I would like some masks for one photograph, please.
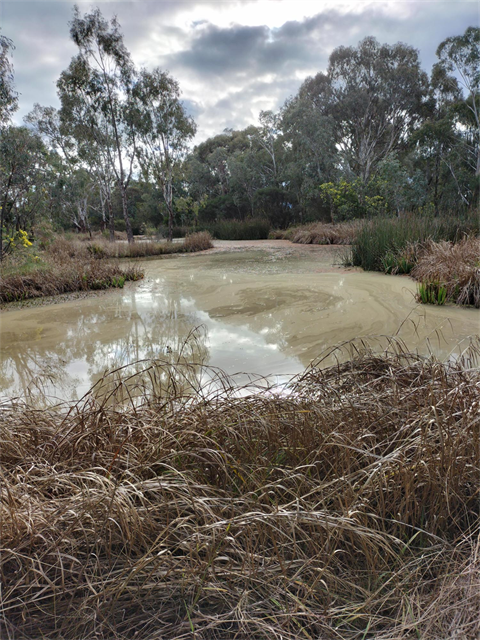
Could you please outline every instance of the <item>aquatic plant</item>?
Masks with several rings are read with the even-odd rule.
[[[419,284],[418,290],[417,299],[424,304],[432,304],[441,305],[445,304],[447,297],[447,288],[439,282],[427,282]]]

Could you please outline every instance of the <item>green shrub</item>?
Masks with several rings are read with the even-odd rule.
[[[415,266],[415,262],[410,259],[402,252],[398,253],[393,251],[388,251],[381,259],[383,270],[386,274],[409,274]]]

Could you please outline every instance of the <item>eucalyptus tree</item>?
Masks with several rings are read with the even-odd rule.
[[[428,90],[428,78],[421,69],[417,50],[403,43],[380,45],[374,37],[367,37],[355,47],[339,47],[331,53],[327,71],[305,81],[300,90],[300,97],[309,101],[314,109],[324,116],[330,116],[335,124],[335,143],[345,170],[349,170],[366,185],[375,171],[379,162],[406,142],[409,134],[421,119],[423,103]]]
[[[45,107],[35,104],[33,110],[25,117],[25,121],[38,133],[53,152],[59,154],[59,160],[55,164],[59,178],[59,182],[66,189],[70,179],[76,184],[85,183],[85,172],[90,175],[88,193],[92,193],[95,186],[98,193],[103,229],[110,228],[110,239],[114,241],[114,217],[112,203],[112,191],[115,179],[106,151],[105,145],[99,145],[89,126],[78,126],[74,129],[76,136],[72,135],[68,120],[64,121],[60,112],[53,107]],[[75,214],[73,218],[75,228],[85,230],[89,228],[88,217],[88,208],[84,207],[85,197],[81,189],[75,189],[70,193],[77,193],[80,198],[77,209],[83,213],[79,217]],[[83,175],[83,179],[79,181],[77,175]],[[77,224],[78,220],[82,220],[81,224]]]
[[[332,117],[324,115],[317,109],[313,109],[308,101],[297,96],[296,98],[288,100],[283,107],[281,115],[282,119],[281,124],[284,138],[290,152],[290,157],[295,159],[302,164],[305,171],[308,175],[313,176],[320,182],[325,182],[333,178],[338,161],[335,143],[335,124]]]
[[[462,99],[462,91],[455,79],[452,83],[441,67],[434,66],[431,76],[429,98],[426,105],[424,122],[411,134],[410,145],[413,149],[417,165],[421,167],[425,174],[429,196],[435,215],[439,215],[442,210],[450,210],[469,206],[471,199],[469,180],[465,170],[468,153],[465,143],[467,128],[459,126],[456,110]],[[470,177],[475,172],[470,170]]]
[[[10,126],[3,129],[0,139],[0,228],[2,232],[0,236],[0,259],[4,257],[5,250],[3,239],[3,232],[7,230],[10,234],[28,225],[33,226],[34,217],[43,201],[45,169],[47,162],[47,152],[40,138],[25,127]]]
[[[443,92],[450,96],[450,102],[455,105],[456,116],[470,157],[470,163],[476,176],[480,176],[480,27],[471,27],[466,29],[465,34],[447,38],[439,46],[436,53],[440,61],[434,66],[433,74],[438,86],[442,88]]]
[[[61,105],[61,119],[70,128],[77,141],[91,140],[95,144],[97,153],[103,156],[110,171],[114,176],[121,195],[123,213],[128,241],[133,243],[133,234],[128,210],[127,191],[134,170],[137,148],[135,114],[132,95],[136,74],[130,55],[123,41],[123,36],[116,18],[108,22],[98,8],[80,17],[79,8],[75,6],[73,19],[70,25],[70,36],[80,51],[71,61],[69,66],[61,75],[57,84]]]
[[[0,128],[9,122],[12,115],[18,108],[18,94],[14,88],[14,79],[13,66],[10,59],[11,52],[14,48],[13,42],[7,37],[0,35]]]
[[[279,184],[281,170],[282,144],[281,116],[271,111],[261,111],[259,115],[259,124],[253,137],[260,147],[265,151],[268,161],[263,163],[263,168],[270,186],[278,186]]]
[[[188,116],[180,98],[179,83],[166,72],[156,68],[152,71],[142,70],[133,90],[136,109],[136,123],[139,133],[138,158],[145,177],[150,178],[161,188],[168,215],[168,240],[172,241],[174,216],[173,197],[174,173],[184,159],[188,143],[196,134],[196,126],[192,118]]]

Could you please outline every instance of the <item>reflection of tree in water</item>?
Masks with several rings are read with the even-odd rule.
[[[101,402],[117,404],[127,402],[135,403],[140,399],[159,400],[172,397],[189,396],[193,393],[197,394],[202,387],[204,375],[204,364],[207,360],[208,352],[205,345],[207,334],[206,327],[201,325],[191,330],[181,345],[178,340],[178,349],[174,350],[167,344],[165,352],[153,357],[134,361],[130,364],[111,369],[97,380],[95,385],[91,390],[89,397]]]
[[[65,370],[66,361],[58,354],[44,353],[34,349],[27,343],[21,342],[9,351],[7,355],[2,354],[0,361],[0,395],[6,395],[33,399],[37,395],[49,395],[60,389],[63,397],[74,397],[76,387],[79,381],[75,377],[66,375]]]
[[[94,310],[88,306],[81,310],[75,322],[68,330],[64,340],[58,342],[54,348],[46,349],[39,340],[17,340],[11,347],[3,350],[0,365],[0,385],[2,394],[17,395],[26,395],[29,389],[40,390],[69,398],[76,397],[74,389],[79,387],[79,375],[70,373],[77,368],[86,369],[86,374],[79,374],[90,387],[102,380],[104,388],[107,381],[104,376],[106,372],[119,369],[130,363],[136,363],[121,372],[121,376],[129,376],[144,370],[147,365],[145,361],[163,362],[167,364],[194,362],[198,367],[188,367],[189,376],[197,376],[196,370],[208,360],[207,330],[203,327],[195,329],[200,323],[194,311],[186,313],[182,306],[186,302],[175,296],[157,294],[147,300],[133,291],[118,299],[116,305],[97,305]],[[115,376],[109,376],[109,383],[115,385]],[[137,375],[133,383],[138,384],[140,379]]]

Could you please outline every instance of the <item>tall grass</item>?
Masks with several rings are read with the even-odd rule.
[[[352,245],[351,262],[354,266],[359,266],[366,270],[385,271],[384,257],[398,254],[409,245],[424,242],[429,239],[436,241],[444,240],[456,242],[466,235],[479,233],[480,222],[477,214],[472,213],[469,217],[461,218],[451,217],[433,218],[410,215],[399,218],[377,218],[365,223],[358,232]]]
[[[294,243],[307,244],[321,244],[319,245],[332,244],[339,245],[350,244],[353,242],[360,227],[360,222],[334,224],[318,222],[296,227],[292,227],[284,231],[280,230],[275,230],[270,236],[276,239],[287,239]]]
[[[193,383],[187,391],[181,381],[189,380],[181,367],[168,371],[158,362],[149,367],[150,376],[172,380],[168,390],[132,407],[115,406],[92,395],[73,407],[35,410],[21,404],[3,404],[0,413],[1,580],[0,637],[54,640],[69,638],[187,640],[267,639],[271,640],[380,638],[386,640],[475,638],[480,633],[479,494],[480,453],[478,411],[479,370],[461,362],[444,365],[431,358],[423,359],[393,347],[387,354],[353,353],[349,361],[324,370],[314,365],[291,383],[289,391],[274,388],[240,397],[224,378],[221,391],[207,393]]]

